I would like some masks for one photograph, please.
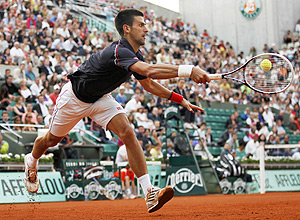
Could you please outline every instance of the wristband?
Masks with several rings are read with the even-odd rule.
[[[179,65],[178,72],[178,77],[190,77],[190,76],[192,72],[192,70],[194,66],[192,65]]]
[[[172,96],[168,99],[170,100],[179,104],[180,104],[183,99],[183,96],[174,92],[172,92],[171,95]]]

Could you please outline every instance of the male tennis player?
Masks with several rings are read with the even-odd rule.
[[[49,147],[54,146],[84,117],[89,117],[104,128],[111,130],[123,141],[127,149],[129,162],[132,169],[138,178],[146,198],[146,203],[149,213],[158,210],[168,201],[173,197],[174,191],[172,187],[166,187],[162,189],[156,188],[151,185],[144,155],[141,147],[122,107],[109,93],[115,89],[131,77],[131,73],[140,82],[143,88],[154,95],[171,100],[180,104],[190,110],[195,109],[203,111],[201,108],[192,104],[180,95],[172,92],[151,79],[166,79],[176,77],[189,77],[197,83],[205,83],[210,81],[209,77],[202,69],[187,65],[178,66],[166,64],[158,64],[152,65],[145,63],[139,48],[140,46],[145,44],[145,37],[148,31],[145,25],[144,16],[141,11],[134,9],[126,9],[119,12],[115,19],[115,26],[122,38],[99,52],[94,53],[91,57],[80,66],[76,72],[69,74],[70,82],[63,87],[58,98],[49,131],[42,137],[36,138],[32,153],[25,156],[25,184],[28,190],[33,193],[37,191],[39,186],[39,182],[37,176],[37,168],[38,160],[41,156]]]

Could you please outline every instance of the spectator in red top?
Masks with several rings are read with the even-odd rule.
[[[31,26],[35,26],[33,27],[37,28],[36,19],[33,12],[32,14],[31,12],[30,17],[27,18],[27,29],[30,29]]]
[[[58,97],[60,91],[60,87],[57,83],[56,85],[54,85],[53,89],[53,93],[52,93],[49,95],[53,103],[53,105],[56,105],[56,101]]]
[[[129,162],[126,167],[121,169],[120,171],[116,171],[113,176],[114,177],[118,177],[121,179],[121,183],[122,187],[123,198],[128,199],[128,198],[133,199],[137,197],[136,194],[134,179],[135,180],[134,174],[129,164]],[[131,182],[132,193],[131,194],[130,184],[130,180]],[[121,174],[121,178],[120,176]]]

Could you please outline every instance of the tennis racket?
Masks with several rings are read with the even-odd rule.
[[[238,68],[234,70],[227,73],[221,74],[210,74],[209,76],[211,80],[230,79],[241,83],[248,87],[257,92],[269,94],[279,93],[284,91],[289,88],[293,81],[295,73],[292,65],[289,60],[285,57],[281,55],[273,53],[264,53],[256,56],[250,59],[244,64]]]

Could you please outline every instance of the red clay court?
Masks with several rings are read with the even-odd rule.
[[[143,199],[128,200],[119,200],[111,201],[103,200],[84,202],[64,202],[42,203],[18,204],[6,204],[0,205],[0,219],[22,219],[26,220],[33,219],[53,220],[56,219],[63,220],[70,219],[74,220],[79,219],[86,219],[90,220],[103,219],[116,220],[138,219],[147,220],[160,219],[179,220],[183,219],[187,220],[192,219],[223,219],[241,219],[245,220],[250,219],[269,219],[300,220],[300,192],[279,192],[277,193],[267,193],[264,195],[257,194],[245,195],[216,195],[183,197],[175,197],[160,210],[152,214],[148,214],[146,208],[145,203]]]

